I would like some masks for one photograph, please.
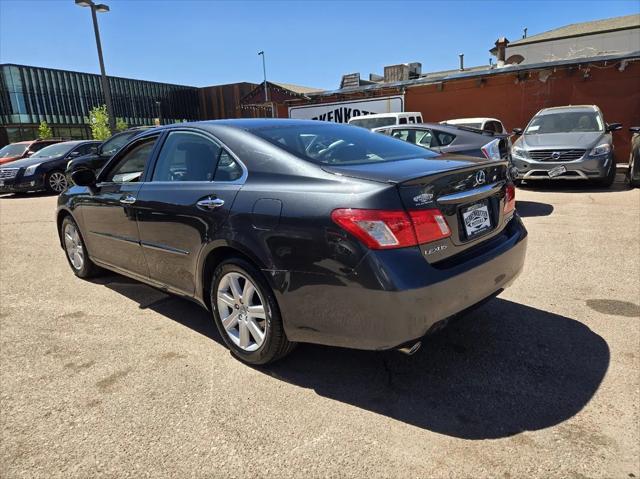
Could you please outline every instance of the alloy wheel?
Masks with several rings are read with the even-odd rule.
[[[67,255],[73,267],[77,270],[81,270],[84,264],[84,251],[82,241],[75,225],[69,223],[65,225],[64,234],[64,242]]]
[[[49,177],[49,185],[52,190],[57,193],[61,193],[63,191],[67,188],[67,182],[66,177],[63,173],[57,172],[53,172]]]
[[[222,324],[228,336],[235,345],[244,351],[251,352],[260,348],[265,341],[267,324],[264,299],[255,285],[247,276],[237,272],[231,272],[224,275],[219,282],[217,290],[217,304]]]

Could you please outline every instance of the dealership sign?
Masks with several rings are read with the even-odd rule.
[[[289,117],[296,119],[308,119],[341,123],[347,123],[350,118],[357,116],[381,113],[404,112],[404,98],[401,94],[396,96],[382,97],[373,99],[328,103],[289,107]]]

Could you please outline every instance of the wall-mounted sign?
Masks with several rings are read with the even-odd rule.
[[[397,96],[381,97],[372,99],[358,100],[308,105],[295,106],[289,108],[289,117],[296,119],[308,119],[341,123],[347,123],[351,117],[379,113],[404,112],[404,95],[395,95]]]

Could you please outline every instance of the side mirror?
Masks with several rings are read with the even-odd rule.
[[[92,186],[96,184],[96,176],[94,171],[90,169],[86,168],[81,168],[76,170],[71,173],[71,178],[73,182],[77,185],[82,186]]]
[[[69,156],[71,157],[75,157],[80,156],[80,152],[76,151],[72,151],[74,152],[71,152]]]
[[[29,157],[33,155],[34,152],[32,151],[28,151],[25,153],[25,157]]]
[[[640,126],[635,126],[637,127],[631,127],[630,126],[629,131],[635,133],[640,133]]]
[[[522,134],[523,133],[523,129],[521,128],[513,128],[512,133],[513,131],[513,134],[518,136]]]
[[[609,123],[611,124],[607,124],[606,131],[610,132],[615,131],[622,129],[622,124],[620,123]]]

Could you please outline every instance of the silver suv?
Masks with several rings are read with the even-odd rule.
[[[598,107],[594,105],[584,105],[547,108],[540,111],[531,119],[524,132],[520,129],[514,129],[514,134],[521,135],[514,143],[511,151],[514,165],[518,170],[518,179],[527,181],[541,179],[573,179],[594,180],[608,187],[614,182],[616,171],[611,132],[622,128],[620,123],[606,124]]]

